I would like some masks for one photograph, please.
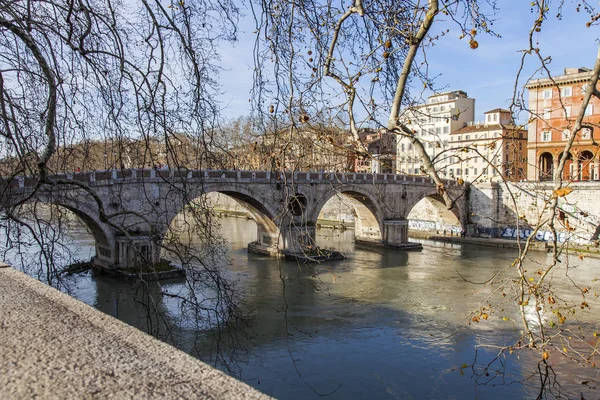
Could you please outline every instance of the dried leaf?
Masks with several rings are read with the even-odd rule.
[[[573,190],[573,189],[569,187],[565,187],[563,188],[562,188],[555,190],[553,194],[555,198],[556,197],[564,197],[571,193]]]

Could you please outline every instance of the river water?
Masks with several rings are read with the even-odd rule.
[[[344,260],[310,267],[247,253],[245,246],[255,239],[256,229],[252,220],[223,218],[222,233],[230,242],[228,274],[235,281],[244,301],[244,308],[252,313],[252,325],[234,332],[242,339],[239,348],[232,348],[226,339],[216,342],[211,329],[196,328],[178,318],[178,302],[166,298],[159,304],[165,323],[172,327],[168,341],[177,347],[211,364],[215,364],[215,342],[221,353],[235,357],[228,372],[261,391],[277,398],[296,399],[320,398],[323,394],[332,399],[470,399],[536,398],[538,383],[536,378],[525,380],[534,371],[539,360],[534,352],[510,355],[491,364],[487,374],[483,368],[494,359],[497,349],[484,346],[513,344],[519,335],[518,315],[500,302],[488,320],[469,325],[470,313],[481,305],[495,288],[480,284],[515,260],[516,250],[425,242],[423,251],[408,252],[353,246],[353,231],[318,230],[318,240],[321,246],[341,249],[348,257]],[[140,301],[140,290],[128,284],[88,272],[79,276],[72,294],[81,300],[138,328],[151,331],[161,324],[149,324],[144,300]],[[556,371],[572,393],[579,393],[582,369],[558,362]],[[571,279],[590,281],[596,276],[600,261],[591,259],[577,260],[571,271]],[[173,293],[186,290],[184,283],[163,282],[160,289]],[[78,243],[83,259],[93,243],[81,235]],[[547,255],[541,253],[532,254],[532,263],[545,264]],[[225,363],[216,361],[217,367],[225,369]]]

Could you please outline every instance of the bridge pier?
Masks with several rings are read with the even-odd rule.
[[[124,236],[116,236],[114,246],[115,251],[113,252],[105,246],[96,244],[96,255],[92,262],[96,266],[106,270],[114,270],[118,268],[135,268],[139,267],[144,268],[157,264],[160,260],[160,249],[148,235],[139,235],[128,238]]]
[[[280,237],[279,236],[279,232],[272,232],[257,224],[257,240],[254,242],[248,244],[248,252],[251,253],[269,256],[273,257],[277,257],[280,253],[279,244]]]
[[[408,220],[404,219],[387,219],[383,221],[383,231],[382,233],[370,226],[357,223],[355,229],[355,243],[363,245],[382,246],[402,250],[413,250],[422,249],[421,243],[408,242]]]
[[[384,246],[404,250],[422,249],[422,244],[408,241],[408,219],[389,219],[383,221],[383,235],[382,241]]]
[[[308,252],[316,248],[316,225],[305,225],[293,225],[289,226],[285,229],[284,240],[284,250],[291,253],[296,253],[300,254]]]
[[[290,224],[277,233],[267,231],[267,230],[258,226],[257,241],[248,244],[248,252],[258,254],[276,257],[283,251],[291,253],[302,254],[310,251],[316,249],[316,226],[307,224],[299,225]]]

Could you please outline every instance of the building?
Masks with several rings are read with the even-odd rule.
[[[377,130],[365,129],[358,134],[361,141],[367,149],[368,155],[357,154],[355,150],[350,149],[348,153],[348,171],[364,173],[395,173],[396,169],[396,135],[384,129]]]
[[[450,148],[451,148],[449,164],[447,168],[449,177],[454,178],[460,178],[466,181],[480,181],[501,180],[518,181],[526,178],[527,162],[527,130],[515,125],[510,111],[499,108],[484,113],[484,121],[471,122],[466,126],[450,134]]]
[[[463,127],[469,122],[474,120],[475,100],[468,97],[466,92],[459,90],[429,96],[426,104],[421,105],[411,108],[401,117],[406,126],[412,129],[425,146],[426,151],[431,157],[436,168],[442,177],[450,177],[448,169],[449,159],[446,155],[449,147],[450,134]],[[397,145],[397,164],[396,168],[399,173],[421,174],[421,159],[408,138],[398,136]]]
[[[550,78],[537,79],[529,81],[526,87],[529,91],[529,110],[531,114],[528,137],[528,157],[530,165],[527,176],[529,180],[551,180],[553,175],[580,110],[592,73],[589,68],[566,68],[563,75]],[[600,165],[597,145],[594,140],[599,134],[598,123],[600,123],[600,100],[593,95],[590,102],[585,111],[584,124],[588,126],[578,132],[576,137],[563,173],[563,179],[582,180],[598,180],[600,176]]]

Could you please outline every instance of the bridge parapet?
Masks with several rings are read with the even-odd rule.
[[[188,180],[210,182],[242,182],[269,183],[273,182],[320,183],[389,184],[433,185],[432,179],[426,176],[394,174],[357,173],[347,172],[315,172],[309,171],[295,172],[287,171],[283,172],[271,171],[201,170],[171,169],[132,169],[118,170],[79,172],[55,175],[50,178],[86,183],[91,186],[111,184],[117,182],[158,182]],[[21,189],[34,187],[38,181],[35,177],[19,177],[10,184],[12,189]],[[455,180],[441,179],[447,187],[455,187],[459,186]]]

